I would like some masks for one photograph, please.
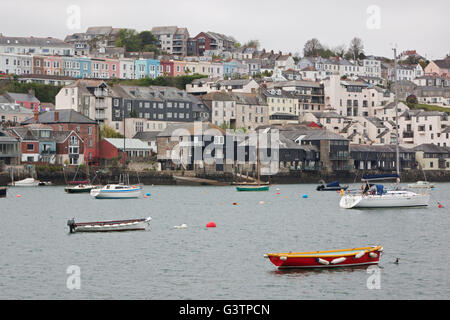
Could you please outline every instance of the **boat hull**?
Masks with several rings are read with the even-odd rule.
[[[89,186],[91,187],[69,187],[65,188],[65,192],[70,194],[83,193],[90,193],[92,189],[96,188],[93,186]]]
[[[273,264],[280,269],[289,268],[327,268],[346,267],[378,264],[383,248],[379,246],[375,247],[357,248],[333,251],[312,252],[306,253],[274,253],[266,255]]]
[[[315,189],[318,191],[336,191],[334,192],[339,191],[344,190],[344,191],[348,189],[348,186],[333,187],[319,186]]]
[[[7,188],[5,187],[0,187],[0,198],[3,198],[7,196]]]
[[[96,222],[79,223],[75,223],[73,220],[68,222],[69,227],[71,233],[82,232],[110,232],[133,231],[145,231],[149,227],[149,223],[151,218],[146,219],[126,220],[118,221]]]
[[[40,183],[41,182],[32,178],[27,178],[22,180],[13,182],[11,185],[17,187],[35,187],[39,185]]]
[[[237,191],[242,192],[260,191],[269,191],[269,186],[237,186],[236,189]]]
[[[97,199],[127,199],[138,198],[141,194],[141,188],[133,188],[135,189],[119,190],[114,190],[96,189],[92,189],[89,193]]]
[[[397,193],[387,193],[389,194],[377,195],[346,195],[341,198],[340,203],[340,207],[345,209],[358,208],[383,208],[406,207],[423,207],[428,205],[430,198],[429,194],[403,193],[405,194]]]

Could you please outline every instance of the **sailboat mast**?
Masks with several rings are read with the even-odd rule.
[[[259,147],[259,135],[258,131],[256,131],[257,137],[257,172],[258,184],[259,187],[260,183],[260,165],[259,152],[260,154]]]
[[[397,64],[397,58],[396,49],[395,47],[393,48],[394,52],[394,71],[395,91],[395,111],[396,135],[396,168],[397,174],[400,178],[400,162],[399,143],[399,138],[398,117],[398,104],[399,102],[398,95]]]

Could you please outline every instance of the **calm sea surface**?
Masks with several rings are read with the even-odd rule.
[[[259,299],[289,300],[312,299],[450,299],[449,270],[450,184],[437,184],[429,207],[424,209],[394,209],[348,210],[338,208],[340,194],[333,192],[317,192],[314,185],[274,185],[269,192],[241,193],[230,187],[145,186],[143,194],[151,193],[151,197],[132,200],[96,200],[88,194],[65,194],[64,187],[8,188],[8,197],[0,200],[0,299],[203,299],[208,300],[225,299],[238,300]],[[367,284],[373,273],[369,273],[367,267],[312,271],[280,271],[262,256],[268,252],[306,251],[338,249],[380,244],[386,250],[380,260],[379,289],[369,289]],[[71,217],[79,222],[139,218],[152,217],[150,231],[118,233],[70,234],[66,223]],[[68,266],[78,266],[80,271],[80,290],[69,290],[66,284]],[[204,225],[213,220],[218,228],[208,229]],[[180,230],[173,226],[187,224],[188,229]],[[439,210],[437,201],[447,206]],[[397,257],[400,263],[394,264]]]

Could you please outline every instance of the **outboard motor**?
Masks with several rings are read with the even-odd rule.
[[[70,229],[70,233],[73,233],[75,229],[75,221],[73,217],[71,220],[68,220],[67,225],[68,225]]]

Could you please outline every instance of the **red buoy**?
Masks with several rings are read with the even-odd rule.
[[[443,208],[443,206],[444,205],[440,204],[439,203],[438,208]]]
[[[215,228],[216,226],[217,225],[213,222],[210,222],[206,224],[206,227],[209,228]]]

